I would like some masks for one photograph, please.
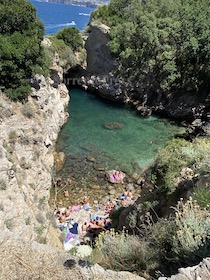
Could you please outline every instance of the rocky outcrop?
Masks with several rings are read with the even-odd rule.
[[[159,277],[158,280],[205,280],[210,279],[210,258],[205,258],[207,259],[203,259],[203,261],[198,265],[191,267],[184,268],[180,268],[178,274],[174,275],[170,277]]]
[[[32,81],[32,92],[26,103],[13,103],[1,93],[0,100],[1,111],[0,114],[0,181],[0,230],[2,236],[15,236],[26,242],[32,240],[36,240],[41,243],[56,244],[63,246],[59,241],[51,225],[52,217],[48,202],[52,183],[52,174],[54,166],[54,160],[53,153],[54,145],[61,127],[64,123],[66,119],[65,109],[68,103],[69,99],[68,91],[65,85],[61,83],[63,73],[59,64],[59,59],[56,54],[52,65],[53,69],[51,78],[45,79],[44,76],[36,75]],[[53,79],[55,76],[60,78]]]
[[[116,63],[113,59],[108,44],[110,40],[110,34],[109,36],[110,29],[109,27],[103,24],[98,24],[95,22],[93,20],[90,26],[90,30],[85,44],[85,48],[87,52],[87,66],[86,71],[89,73],[93,73],[96,75],[105,75],[115,69]]]

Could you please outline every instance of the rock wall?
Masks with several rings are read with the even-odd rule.
[[[210,279],[210,258],[204,258],[202,262],[195,266],[191,267],[184,268],[180,268],[177,274],[170,277],[159,277],[158,280],[206,280]]]
[[[85,47],[87,54],[87,66],[86,71],[91,74],[92,72],[96,75],[106,75],[113,70],[114,70],[116,62],[113,59],[108,44],[110,40],[110,34],[109,36],[110,29],[109,27],[103,24],[98,25],[96,22],[92,21],[89,32],[88,37],[85,43]]]
[[[0,237],[7,236],[12,236],[27,242],[31,240],[37,240],[38,242],[52,244],[59,244],[59,240],[55,238],[56,234],[50,224],[52,223],[52,215],[48,203],[52,181],[52,176],[54,164],[53,149],[61,127],[65,122],[67,117],[65,109],[69,101],[68,91],[66,87],[62,82],[63,73],[62,69],[59,65],[59,59],[56,54],[52,67],[52,78],[57,77],[54,80],[50,78],[46,79],[42,76],[36,75],[32,82],[32,92],[26,103],[15,103],[8,100],[1,92],[0,99],[0,171]]]

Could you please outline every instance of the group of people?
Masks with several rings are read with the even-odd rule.
[[[123,193],[119,195],[120,196],[115,199],[109,199],[107,203],[105,204],[101,204],[97,205],[97,210],[102,211],[106,214],[104,215],[109,215],[112,211],[117,210],[121,207],[126,207],[131,204],[132,204],[135,199],[135,198],[131,189],[129,189],[125,188]],[[63,209],[56,208],[55,212],[56,216],[60,223],[63,223],[67,221],[70,217],[71,212],[78,211],[82,209],[88,211],[90,208],[89,200],[87,196],[84,196],[82,200],[80,205],[69,206],[69,207],[62,210]],[[100,221],[96,221],[98,222],[94,224],[101,227]]]
[[[97,216],[90,215],[88,219],[79,219],[81,215],[85,216],[85,214],[73,214],[72,212],[83,210],[87,210],[85,212],[91,209],[89,202],[89,198],[86,196],[84,196],[79,205],[70,206],[66,208],[60,208],[56,207],[54,214],[55,214],[57,227],[61,230],[66,232],[67,236],[70,240],[76,238],[80,238],[77,240],[84,240],[85,243],[92,243],[97,236],[103,231],[110,229],[112,226],[112,221],[111,216],[112,212],[117,210],[122,207],[126,207],[134,203],[135,199],[133,193],[132,188],[125,188],[123,192],[114,199],[108,199],[106,203],[101,203],[96,206],[94,213],[101,213]],[[113,183],[117,181],[123,183],[124,175],[122,172],[116,171],[112,171],[109,175]],[[66,188],[63,193],[65,197],[69,197],[69,193]],[[72,184],[70,179],[66,184],[66,186]],[[74,217],[78,221],[76,222],[74,221]],[[59,180],[57,184],[59,186],[60,182]],[[63,246],[65,247],[66,242]]]
[[[81,231],[81,235],[84,237],[91,238],[91,240],[92,240],[99,235],[102,231],[110,229],[112,226],[112,221],[110,217],[90,217],[89,221],[87,221],[82,224]]]
[[[71,206],[67,208],[62,208],[56,207],[54,212],[56,219],[56,224],[59,229],[67,233],[68,234],[78,235],[79,238],[84,240],[86,244],[87,243],[92,243],[93,240],[103,231],[111,228],[112,226],[112,222],[111,218],[107,215],[95,216],[90,214],[88,219],[82,224],[80,224],[72,219],[72,212],[81,210],[82,206]],[[83,204],[85,205],[89,204],[89,199],[85,196],[83,199]]]

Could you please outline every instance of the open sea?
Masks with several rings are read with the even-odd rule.
[[[53,3],[41,2],[34,0],[29,0],[35,7],[37,11],[37,14],[41,21],[44,23],[45,27],[45,33],[46,35],[53,34],[57,32],[65,27],[72,26],[74,26],[81,30],[83,30],[88,23],[89,21],[91,12],[95,10],[93,8],[89,8],[78,6],[61,4]]]

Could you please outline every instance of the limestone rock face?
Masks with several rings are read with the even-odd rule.
[[[26,242],[33,240],[43,243],[47,243],[50,238],[48,235],[50,223],[50,211],[48,203],[49,197],[49,191],[51,187],[52,176],[52,172],[54,165],[53,148],[59,132],[66,119],[66,114],[65,109],[69,101],[68,91],[64,84],[60,83],[61,79],[56,81],[57,87],[54,86],[55,81],[51,79],[46,79],[41,75],[35,75],[31,83],[33,87],[31,97],[30,95],[26,104],[14,103],[9,100],[2,94],[0,96],[1,112],[0,127],[0,226],[0,232],[6,235],[12,235]],[[57,68],[57,74],[60,78],[63,74],[59,67],[59,58],[55,57]]]
[[[93,21],[91,24],[90,28],[90,32],[87,40],[85,44],[85,46],[87,53],[87,70],[89,73],[100,74],[104,75],[108,73],[114,69],[115,64],[113,61],[110,50],[108,44],[110,40],[110,36],[109,34],[110,28],[107,26],[103,24],[98,25]]]

